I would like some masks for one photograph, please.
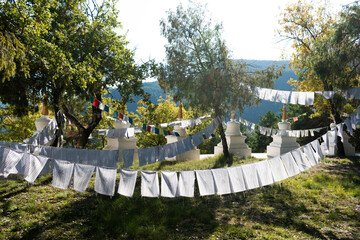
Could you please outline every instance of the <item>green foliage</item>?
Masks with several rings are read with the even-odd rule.
[[[255,132],[247,137],[246,142],[248,145],[252,150],[252,152],[259,153],[267,152],[266,151],[267,146],[272,142],[272,137],[262,135],[258,129],[256,129]],[[269,111],[265,113],[265,115],[260,118],[259,125],[265,127],[276,129],[278,128],[277,125],[279,121],[280,123],[281,117],[277,115],[273,112]]]
[[[35,125],[35,120],[40,118],[41,115],[39,111],[33,112],[28,112],[28,116],[17,116],[15,113],[14,107],[8,105],[4,107],[0,105],[0,141],[17,142],[21,142],[26,139],[32,136],[36,130]]]
[[[353,3],[346,7],[340,15],[336,14],[331,14],[325,3],[321,4],[317,4],[307,1],[298,1],[297,3],[288,5],[283,13],[283,18],[280,22],[282,30],[280,34],[287,39],[291,39],[293,43],[294,53],[291,60],[290,65],[299,77],[299,81],[293,81],[291,78],[291,83],[297,86],[300,91],[335,91],[336,93],[334,100],[325,100],[320,96],[316,97],[314,107],[318,110],[312,115],[319,116],[326,114],[332,117],[333,121],[337,123],[341,122],[341,115],[349,109],[344,109],[345,101],[343,91],[349,88],[359,86],[359,73],[358,68],[359,64],[359,48],[358,37],[359,27],[355,23],[359,21],[360,12],[359,9],[359,3]],[[347,102],[355,107],[360,103],[357,101],[351,101]]]
[[[174,127],[161,128],[160,125],[162,123],[177,121],[179,111],[179,107],[177,107],[175,102],[172,100],[171,96],[167,96],[165,99],[160,96],[156,105],[150,102],[146,102],[142,100],[138,101],[137,115],[135,115],[134,121],[141,129],[143,124],[150,125],[154,125],[161,130],[172,131]],[[158,145],[163,145],[167,143],[165,136],[163,135],[156,134],[143,131],[135,136],[138,137],[137,146],[142,148],[145,147],[152,147]],[[182,108],[183,115],[183,119],[188,119],[194,117],[191,108],[188,111]]]
[[[0,77],[8,80],[1,83],[0,94],[0,101],[14,106],[18,115],[26,114],[30,106],[39,102],[46,95],[52,108],[56,113],[61,107],[64,112],[82,131],[78,131],[76,138],[76,147],[84,147],[87,138],[101,120],[100,112],[96,108],[92,109],[91,124],[84,123],[75,120],[75,116],[82,112],[75,113],[67,111],[71,108],[73,98],[86,101],[90,96],[96,97],[101,101],[102,91],[111,87],[116,86],[122,97],[121,101],[123,104],[131,100],[133,95],[143,95],[145,99],[149,96],[141,89],[142,81],[151,70],[155,70],[155,65],[150,61],[141,65],[136,65],[133,58],[134,53],[128,49],[125,37],[117,34],[115,30],[121,26],[117,19],[119,11],[115,7],[116,1],[110,0],[102,1],[101,5],[94,4],[86,4],[84,0],[68,1],[21,0],[19,1],[0,1],[0,27],[1,33],[0,44],[9,48],[1,52],[0,71],[6,73]],[[13,38],[17,45],[11,44]],[[7,51],[11,56],[2,53]],[[20,69],[22,63],[25,70]],[[5,66],[3,62],[10,63]],[[15,69],[13,62],[17,65]],[[84,125],[88,126],[85,130]]]
[[[214,132],[215,137],[208,139],[204,139],[203,143],[196,147],[199,149],[201,154],[213,154],[214,152],[214,148],[221,140],[219,134],[219,130],[217,127]],[[208,118],[204,120],[199,125],[192,127],[188,129],[188,133],[192,135],[200,131],[208,126],[213,120],[213,118]]]

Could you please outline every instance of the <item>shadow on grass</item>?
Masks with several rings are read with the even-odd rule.
[[[216,233],[222,238],[235,239],[244,239],[256,237],[255,231],[263,228],[268,230],[274,227],[279,227],[305,233],[306,237],[322,239],[337,239],[334,228],[327,231],[321,231],[321,227],[314,224],[309,224],[308,218],[316,218],[317,214],[325,214],[319,206],[314,213],[314,207],[300,200],[296,190],[275,185],[249,191],[244,194],[240,193],[219,197],[220,196],[199,197],[197,188],[195,198],[142,198],[140,194],[140,178],[138,178],[133,199],[117,195],[111,199],[107,197],[90,192],[85,193],[87,197],[71,202],[58,210],[45,215],[46,221],[32,224],[22,235],[22,239],[39,239],[43,238],[62,239],[157,239],[185,239],[194,238],[198,239],[207,238]],[[345,173],[340,171],[332,170],[336,174],[343,177],[342,182],[352,181],[351,167]],[[356,216],[337,216],[343,221],[345,217],[353,221]],[[230,223],[231,218],[235,218],[235,222]]]
[[[56,212],[43,224],[35,223],[23,236],[24,239],[48,238],[62,238],[55,233],[62,234],[61,229],[66,229],[71,226],[71,232],[78,232],[76,238],[95,239],[168,239],[173,237],[187,239],[191,236],[207,237],[217,226],[214,215],[214,211],[220,203],[219,199],[214,197],[206,198],[178,198],[174,199],[160,198],[142,198],[140,195],[140,189],[137,188],[133,198],[128,198],[118,195],[111,199],[105,196],[92,194],[89,197],[82,200],[73,202],[69,205]]]
[[[9,179],[5,179],[2,181],[7,181],[8,185],[3,189],[0,190],[0,201],[4,201],[5,199],[13,197],[17,195],[25,192],[28,191],[30,184],[26,182],[23,178],[23,176],[17,175],[13,176],[12,175]],[[52,180],[49,174],[47,177],[43,178],[39,181],[37,181],[32,185],[34,186],[38,186],[45,185],[49,184]],[[9,186],[9,185],[15,181],[20,184],[18,184],[13,187]]]

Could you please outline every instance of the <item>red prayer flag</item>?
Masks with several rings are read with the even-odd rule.
[[[94,100],[92,104],[92,106],[98,107],[100,103],[99,99],[98,101],[97,98],[94,98]]]
[[[124,115],[124,114],[120,112],[119,115],[119,119],[123,119]]]
[[[168,136],[169,135],[172,135],[171,131],[167,131]]]
[[[298,117],[293,117],[293,121],[295,122],[298,121]]]
[[[147,132],[151,132],[151,126],[149,124],[146,129]]]

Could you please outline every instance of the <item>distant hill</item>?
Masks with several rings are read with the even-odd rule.
[[[291,86],[286,82],[291,78],[297,79],[295,73],[288,68],[288,61],[281,61],[277,62],[268,60],[245,60],[248,64],[250,68],[257,69],[264,69],[271,65],[275,63],[280,66],[285,65],[286,67],[281,77],[275,81],[275,89],[284,90],[292,90]],[[259,122],[260,116],[264,115],[267,111],[272,110],[277,114],[281,114],[282,103],[275,103],[267,101],[263,101],[259,106],[255,106],[251,108],[246,108],[244,112],[241,116],[246,119],[252,122],[257,123]],[[153,82],[144,82],[143,85],[144,90],[151,95],[151,100],[155,105],[160,96],[165,97],[163,90],[159,86],[157,81]],[[138,97],[134,97],[135,103],[128,103],[127,106],[129,112],[136,112],[137,102],[141,99]],[[111,92],[113,98],[118,99],[120,98],[120,95],[114,88]]]
[[[298,78],[293,71],[289,69],[288,64],[289,66],[289,61],[282,61],[276,62],[268,60],[245,60],[249,65],[255,69],[264,69],[271,65],[275,63],[280,66],[285,65],[286,67],[284,70],[283,75],[276,80],[274,84],[274,88],[280,90],[285,90],[289,91],[293,90],[291,86],[286,82],[291,78],[296,79]],[[277,114],[281,114],[282,111],[280,110],[284,105],[280,103],[276,103],[268,101],[264,101],[258,106],[254,106],[251,108],[246,108],[244,112],[241,116],[245,119],[252,122],[258,123],[261,115],[262,117],[267,111],[271,110]]]

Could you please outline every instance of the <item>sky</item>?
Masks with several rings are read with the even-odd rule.
[[[277,35],[275,30],[279,28],[278,23],[281,11],[290,0],[198,0],[198,2],[207,4],[207,8],[213,20],[223,23],[223,36],[231,52],[234,59],[271,60],[284,60],[289,59],[291,50],[289,41],[282,41]],[[164,45],[168,42],[161,36],[159,23],[162,18],[166,18],[168,10],[175,10],[178,4],[182,2],[185,6],[188,1],[174,0],[119,0],[117,8],[120,12],[118,20],[122,23],[123,27],[119,32],[121,34],[126,34],[126,39],[130,42],[128,48],[135,50],[135,60],[139,63],[150,59],[154,59],[158,62],[162,62],[165,58],[165,50]],[[331,7],[332,11],[340,11],[342,4],[349,4],[355,0],[327,0],[327,6]]]

